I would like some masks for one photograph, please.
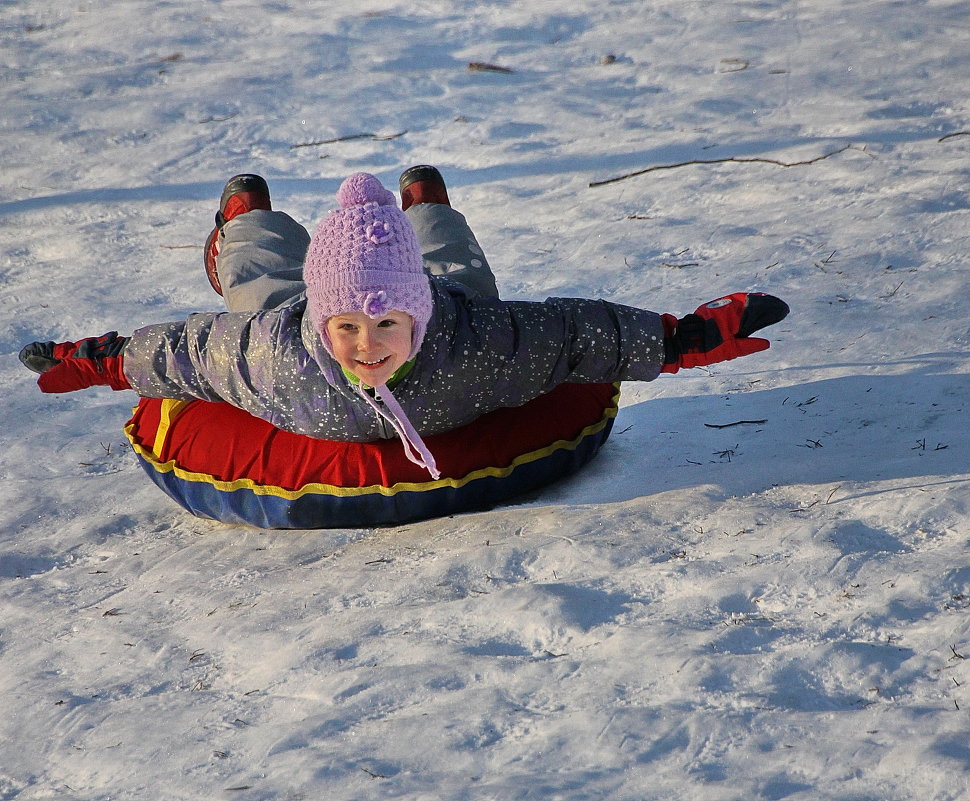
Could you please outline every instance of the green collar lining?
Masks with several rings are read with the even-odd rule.
[[[415,363],[415,359],[411,359],[403,364],[395,372],[385,384],[389,389],[393,389],[402,380],[410,373]],[[369,389],[368,385],[364,384],[357,376],[346,368],[341,366],[342,371],[344,375],[352,384],[359,385],[365,389]]]

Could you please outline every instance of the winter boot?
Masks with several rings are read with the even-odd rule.
[[[255,209],[272,210],[268,186],[263,178],[254,174],[241,174],[233,177],[226,183],[221,196],[219,210],[215,216],[215,226],[207,238],[204,249],[204,264],[207,276],[212,287],[221,296],[222,291],[216,269],[216,258],[219,252],[219,234],[225,223],[239,215]]]
[[[450,206],[447,190],[443,179],[440,173],[434,166],[426,165],[417,165],[409,168],[402,173],[399,180],[399,185],[402,203],[402,209],[406,211],[410,206],[425,203],[436,203]]]

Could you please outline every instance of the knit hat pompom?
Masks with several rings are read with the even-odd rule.
[[[338,190],[336,198],[341,209],[346,209],[356,206],[364,206],[369,203],[375,203],[381,206],[396,206],[395,196],[384,187],[376,177],[367,173],[356,173],[345,180]]]
[[[328,352],[334,354],[325,323],[333,316],[353,312],[362,312],[375,319],[394,309],[408,314],[413,318],[412,350],[408,358],[413,358],[420,348],[432,310],[431,290],[414,229],[404,213],[397,207],[394,195],[385,188],[375,176],[365,173],[355,173],[343,182],[336,195],[340,208],[329,213],[321,222],[310,243],[304,263],[304,279],[307,286],[308,313]]]

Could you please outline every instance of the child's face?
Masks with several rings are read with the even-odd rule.
[[[367,386],[382,386],[406,362],[411,350],[413,321],[409,314],[393,310],[380,317],[372,318],[361,312],[353,312],[334,316],[327,321],[326,326],[334,355],[340,365],[355,375]]]

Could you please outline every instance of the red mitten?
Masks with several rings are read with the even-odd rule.
[[[784,319],[789,312],[789,307],[779,298],[762,293],[735,293],[701,306],[693,313],[679,320],[671,314],[661,315],[665,333],[665,358],[661,372],[676,373],[679,369],[708,365],[737,358],[768,349],[770,345],[767,339],[749,338],[750,334]]]
[[[40,374],[38,385],[44,393],[63,393],[103,384],[116,390],[131,389],[130,385],[123,372],[123,351],[128,338],[118,336],[117,332],[110,332],[100,337],[83,339],[76,342],[57,343],[51,342],[33,342],[24,347],[19,354],[20,360],[29,369]]]

